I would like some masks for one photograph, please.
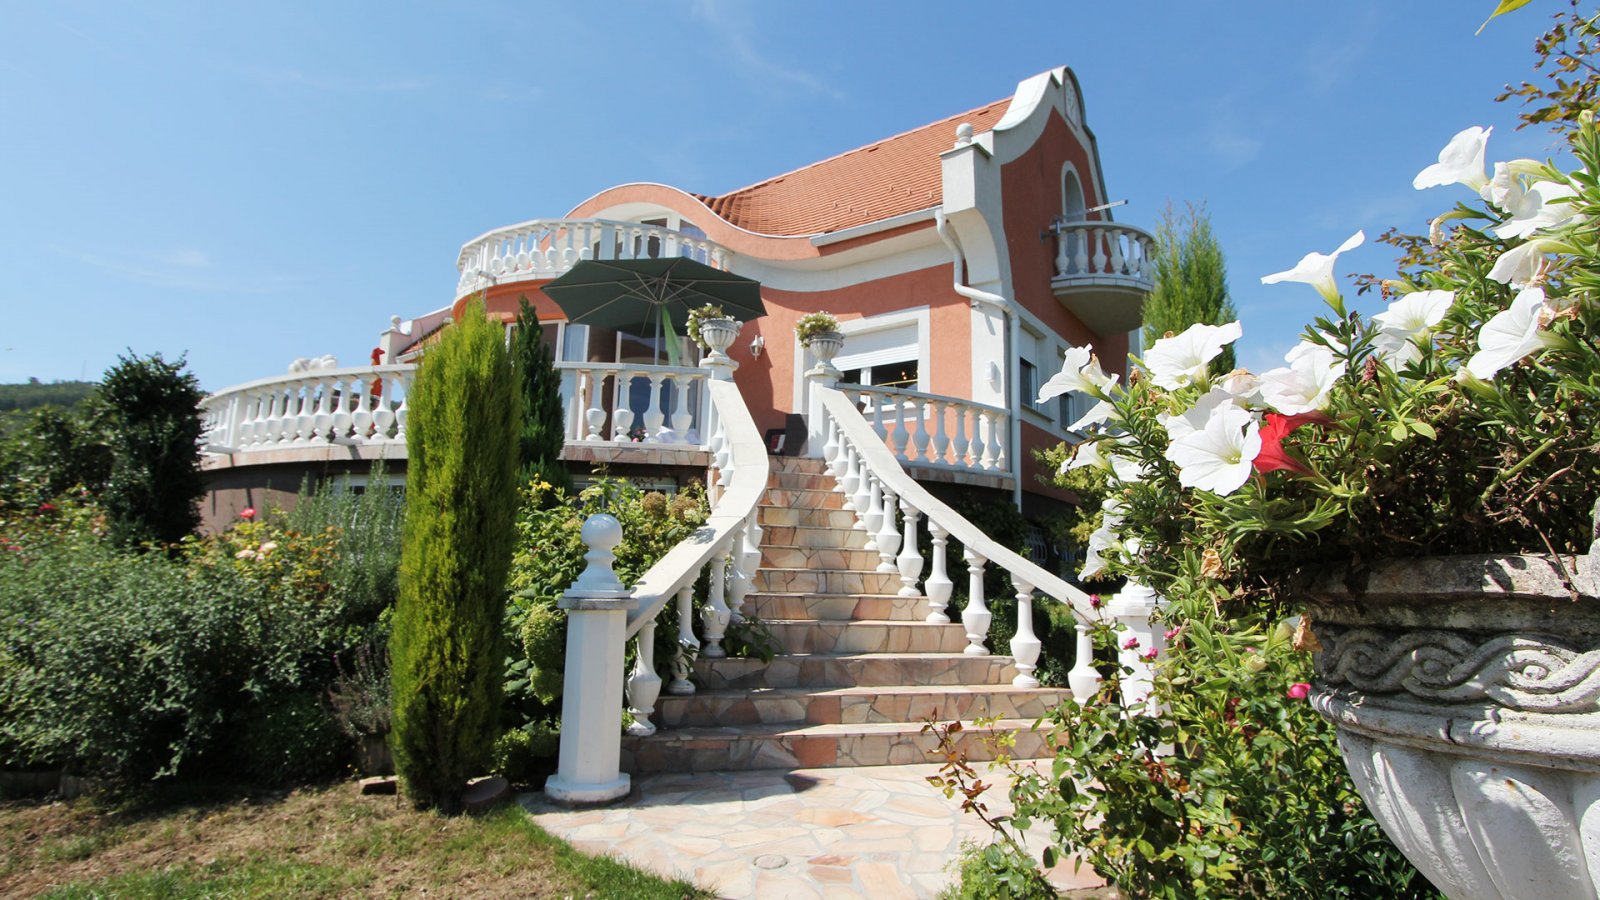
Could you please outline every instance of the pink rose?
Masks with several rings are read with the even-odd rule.
[[[1140,642],[1137,637],[1129,637],[1122,645],[1123,650],[1132,650],[1137,648]]]
[[[1299,700],[1305,700],[1309,694],[1311,687],[1308,683],[1292,683],[1285,693],[1290,699]]]
[[[1143,660],[1152,661],[1156,659],[1158,655],[1158,649],[1154,647],[1150,647],[1143,655]]]
[[[239,517],[246,520],[251,520],[256,517],[257,511],[252,507],[248,507],[239,512]]]
[[[1098,594],[1091,594],[1089,597],[1089,602],[1092,608],[1098,609],[1102,605],[1102,600]]]

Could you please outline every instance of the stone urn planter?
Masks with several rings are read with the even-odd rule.
[[[834,331],[815,333],[807,341],[806,346],[817,360],[817,369],[837,376],[839,372],[832,366],[832,361],[843,348],[844,337],[842,333]]]
[[[1355,784],[1388,836],[1428,878],[1451,898],[1594,898],[1600,882],[1600,600],[1592,552],[1589,557],[1515,556],[1454,556],[1390,562],[1362,571],[1336,572],[1313,582],[1306,593],[1317,675],[1311,697],[1316,709],[1337,727],[1339,746]]]
[[[707,360],[717,362],[727,362],[731,360],[726,351],[737,338],[743,324],[730,317],[705,319],[700,326],[700,337],[710,352]]]

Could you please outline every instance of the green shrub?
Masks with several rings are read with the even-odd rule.
[[[491,773],[505,778],[514,785],[533,786],[539,777],[553,771],[553,762],[559,751],[559,724],[548,721],[534,721],[524,726],[506,731],[496,741],[491,753]]]
[[[194,375],[184,371],[185,359],[167,363],[159,353],[146,357],[123,356],[105,375],[98,395],[113,461],[104,500],[113,540],[126,547],[152,543],[171,544],[191,533],[200,521],[196,503],[205,491],[200,472],[200,441],[203,431],[198,406],[204,395]]]
[[[1032,859],[1001,841],[982,846],[970,842],[964,844],[958,862],[958,881],[939,895],[942,900],[1037,900],[1056,897],[1057,893],[1041,873]]]
[[[518,315],[512,337],[512,359],[521,384],[522,412],[519,440],[519,482],[523,484],[542,483],[555,489],[551,492],[571,492],[572,484],[570,474],[560,457],[566,439],[566,419],[560,381],[550,349],[542,340],[543,332],[537,314],[525,296],[520,296]]]
[[[399,568],[405,510],[404,492],[386,485],[386,470],[381,460],[372,465],[367,488],[358,495],[327,482],[314,489],[304,485],[293,510],[284,516],[285,528],[303,535],[332,535],[335,543],[328,557],[326,575],[332,597],[346,622],[358,626],[368,625],[393,604],[398,596]]]
[[[234,730],[235,752],[240,755],[243,768],[256,783],[278,785],[325,776],[338,770],[347,753],[348,745],[317,693],[300,692],[275,696],[248,711]]]
[[[391,745],[405,788],[415,804],[455,811],[468,778],[479,772],[497,735],[506,650],[503,634],[507,574],[515,541],[517,445],[521,393],[506,350],[503,329],[486,319],[481,301],[474,301],[424,358],[409,399],[407,506],[401,562],[401,588],[390,641],[393,696]]]

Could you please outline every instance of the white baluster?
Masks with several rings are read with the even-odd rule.
[[[388,442],[390,428],[395,422],[393,387],[395,383],[395,376],[386,376],[383,381],[384,391],[376,401],[376,405],[372,411],[373,431],[370,439],[372,443]]]
[[[896,524],[895,510],[897,505],[897,496],[888,485],[883,484],[883,521],[876,538],[877,547],[880,557],[880,562],[875,571],[886,574],[894,574],[899,572],[896,555],[900,545],[901,536]]]
[[[963,651],[965,655],[989,655],[989,649],[985,646],[992,618],[992,614],[985,603],[984,571],[987,559],[970,547],[964,547],[964,559],[968,565],[969,579],[969,598],[961,617],[969,644]]]
[[[913,458],[917,460],[932,461],[928,456],[928,449],[931,439],[929,431],[929,416],[933,410],[930,401],[915,397],[912,401],[912,415],[917,426],[916,433],[913,437],[914,451]]]
[[[978,417],[979,428],[973,428],[973,435],[978,441],[978,447],[973,447],[973,455],[977,457],[980,449],[982,454],[978,459],[978,468],[987,471],[995,468],[995,415],[987,410],[979,410]]]
[[[844,457],[844,476],[839,479],[837,487],[844,496],[843,509],[860,512],[864,507],[857,507],[854,501],[861,479],[858,457],[853,447],[841,447]]]
[[[1015,636],[1010,641],[1011,653],[1018,671],[1012,682],[1014,686],[1028,688],[1039,687],[1039,680],[1033,675],[1041,649],[1041,643],[1035,635],[1033,624],[1032,607],[1033,586],[1012,573],[1011,580],[1016,591],[1017,609],[1017,627]]]
[[[671,425],[675,442],[684,443],[688,441],[688,435],[693,425],[693,417],[688,404],[691,381],[690,377],[682,374],[673,376],[674,411],[671,417]]]
[[[934,457],[929,460],[936,464],[946,464],[950,441],[946,431],[946,423],[947,407],[943,402],[933,401],[931,405],[936,425],[936,429],[933,438]]]
[[[1123,241],[1124,234],[1121,229],[1112,229],[1107,233],[1110,246],[1110,274],[1117,275],[1124,274],[1124,264]]]
[[[409,410],[409,394],[414,382],[415,370],[407,370],[399,373],[392,384],[398,395],[394,414],[396,430],[393,440],[398,443],[405,444],[407,439],[406,429]]]
[[[337,382],[340,388],[335,399],[332,421],[332,437],[335,442],[349,438],[351,434],[353,418],[353,412],[366,392],[360,376],[351,375]]]
[[[635,415],[631,407],[631,388],[635,373],[618,370],[613,379],[614,384],[611,440],[618,442],[628,441],[631,428]]]
[[[351,435],[355,443],[371,443],[372,415],[372,406],[374,399],[371,394],[370,385],[363,379],[357,378],[355,388],[354,407],[350,414]]]
[[[330,441],[330,433],[333,425],[334,379],[323,377],[311,382],[310,389],[315,390],[318,396],[312,423],[313,433],[310,439],[319,443],[326,443]]]
[[[1068,232],[1073,247],[1072,251],[1073,263],[1072,274],[1083,274],[1087,272],[1089,264],[1088,253],[1088,229],[1081,227],[1075,227]]]
[[[650,442],[659,442],[661,438],[660,434],[665,417],[662,411],[661,398],[662,374],[652,372],[649,376],[650,390],[650,398],[648,407],[643,418],[645,430],[645,441]]]
[[[1009,429],[1005,412],[997,412],[995,416],[995,427],[991,436],[994,446],[995,467],[1003,472],[1007,468],[1008,461]]]
[[[585,413],[585,418],[588,431],[586,441],[604,441],[603,432],[606,416],[601,404],[602,390],[605,378],[604,372],[596,370],[588,370],[590,384],[589,397],[589,405]]]
[[[1086,703],[1097,693],[1101,677],[1093,665],[1093,650],[1090,627],[1080,621],[1076,626],[1076,649],[1074,665],[1068,674],[1068,682],[1074,697],[1081,704]]]
[[[854,494],[849,504],[856,513],[858,518],[866,514],[871,507],[874,476],[868,471],[863,463],[859,451],[854,451],[853,456],[853,464],[859,475],[857,486]]]
[[[863,549],[876,550],[876,534],[881,529],[884,511],[880,482],[877,478],[869,474],[866,479],[869,486],[869,501],[865,512],[856,518],[854,528],[866,533],[868,537],[867,542]]]
[[[902,463],[909,462],[906,451],[909,440],[905,411],[906,403],[899,398],[891,394],[891,399],[894,404],[895,422],[895,429],[893,437],[893,448],[897,456]]]
[[[1092,244],[1092,273],[1097,275],[1102,274],[1106,271],[1106,256],[1102,243],[1104,231],[1102,228],[1094,228],[1089,230],[1090,240]]]
[[[951,622],[946,610],[953,588],[953,583],[947,572],[947,552],[948,532],[931,515],[927,521],[932,543],[932,560],[930,576],[924,582],[924,591],[928,599],[930,611],[925,621],[932,624],[947,624]]]
[[[838,423],[830,417],[827,423],[826,431],[827,437],[823,450],[823,457],[825,461],[825,473],[837,479],[839,475],[840,449]]]
[[[956,428],[952,446],[954,457],[953,461],[958,467],[967,468],[973,468],[968,459],[968,449],[969,443],[967,431],[967,422],[970,408],[963,404],[959,404],[954,407]]]
[[[1069,241],[1067,229],[1057,230],[1057,239],[1058,249],[1055,262],[1057,276],[1063,276],[1069,274],[1071,269],[1071,260],[1069,252]]]
[[[628,734],[640,737],[652,735],[657,730],[649,718],[654,714],[656,701],[661,691],[662,680],[655,670],[654,661],[654,638],[656,626],[655,621],[647,621],[636,635],[636,656],[635,665],[628,679],[626,689],[629,711],[633,719],[626,729]]]
[[[726,600],[726,571],[729,558],[727,547],[723,546],[714,554],[709,564],[711,568],[708,601],[701,611],[703,632],[705,641],[701,654],[707,658],[724,658],[727,654],[721,643],[731,616]]]
[[[903,517],[903,534],[900,554],[897,558],[897,565],[902,585],[897,594],[902,597],[913,598],[923,595],[917,586],[920,579],[924,562],[918,548],[917,522],[919,517],[919,511],[906,499],[902,498],[900,504]]]
[[[673,678],[666,687],[667,693],[680,696],[695,694],[695,687],[689,676],[694,659],[699,655],[700,644],[694,633],[693,585],[692,581],[684,586],[676,593],[679,629],[678,640],[678,651],[672,662]]]
[[[728,588],[730,622],[737,623],[745,621],[742,609],[745,599],[751,591],[754,581],[754,567],[745,568],[750,562],[745,541],[745,525],[741,524],[733,532],[730,556],[733,566],[730,572],[731,579]]]
[[[888,433],[883,414],[883,404],[880,396],[863,392],[862,396],[863,400],[871,405],[872,421],[873,430],[881,441],[888,442]]]

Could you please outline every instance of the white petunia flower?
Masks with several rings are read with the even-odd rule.
[[[1203,428],[1171,443],[1164,456],[1179,468],[1179,480],[1182,485],[1210,491],[1224,496],[1230,494],[1244,484],[1251,474],[1253,461],[1262,448],[1259,427],[1250,412],[1229,405],[1218,408]]]
[[[1559,343],[1558,339],[1543,329],[1546,301],[1543,289],[1535,287],[1523,290],[1514,299],[1510,307],[1491,318],[1481,329],[1478,337],[1479,351],[1470,358],[1464,368],[1473,376],[1482,380],[1490,380],[1500,370],[1514,364],[1535,351]]]
[[[1225,405],[1238,406],[1238,398],[1218,385],[1197,400],[1194,406],[1185,412],[1176,414],[1160,413],[1155,417],[1167,432],[1170,440],[1176,440],[1204,427],[1217,409]]]
[[[1290,367],[1270,370],[1262,375],[1261,396],[1266,403],[1284,415],[1294,415],[1319,409],[1326,404],[1328,391],[1345,372],[1345,363],[1337,360],[1331,349],[1308,342],[1303,342],[1285,355]]]
[[[1106,401],[1098,401],[1088,412],[1069,426],[1068,431],[1082,431],[1090,427],[1103,424],[1115,412],[1112,404]]]
[[[1112,454],[1109,459],[1113,474],[1120,482],[1127,484],[1142,483],[1148,474],[1147,466],[1132,458],[1117,454]]]
[[[1071,470],[1087,466],[1093,466],[1099,468],[1105,468],[1108,464],[1100,449],[1100,440],[1088,440],[1079,444],[1073,458],[1064,464],[1060,471],[1064,473]]]
[[[1241,403],[1250,403],[1258,398],[1261,381],[1258,376],[1244,369],[1236,369],[1221,380],[1218,385],[1220,389],[1233,396]]]
[[[1488,274],[1489,279],[1520,288],[1529,285],[1540,273],[1546,265],[1545,254],[1558,242],[1535,239],[1508,250],[1498,258]]]
[[[1531,186],[1517,198],[1508,198],[1506,209],[1511,215],[1508,220],[1494,229],[1496,235],[1504,239],[1526,237],[1540,230],[1553,228],[1577,218],[1568,200],[1576,195],[1576,191],[1569,186],[1558,182],[1540,181]]]
[[[1062,369],[1041,387],[1036,401],[1040,403],[1069,392],[1078,391],[1098,396],[1103,394],[1118,380],[1116,375],[1107,375],[1101,367],[1097,358],[1092,352],[1092,346],[1069,348],[1065,353]]]
[[[1486,143],[1493,129],[1474,126],[1457,133],[1439,154],[1438,162],[1422,170],[1413,181],[1414,188],[1420,190],[1436,186],[1460,183],[1476,191],[1484,187],[1488,180],[1484,174],[1484,162]]]
[[[1242,324],[1237,321],[1218,326],[1195,324],[1181,334],[1156,341],[1142,357],[1155,384],[1168,389],[1177,389],[1205,376],[1209,362],[1221,353],[1226,346],[1242,336]]]
[[[1372,316],[1380,330],[1373,342],[1392,368],[1399,368],[1421,356],[1414,339],[1437,325],[1449,310],[1454,301],[1454,292],[1441,290],[1409,292],[1398,299],[1385,311]]]
[[[1330,303],[1336,302],[1339,293],[1334,280],[1333,270],[1338,256],[1360,245],[1365,239],[1364,232],[1359,230],[1330,254],[1308,253],[1293,269],[1261,277],[1262,284],[1273,284],[1287,281],[1310,284]]]

